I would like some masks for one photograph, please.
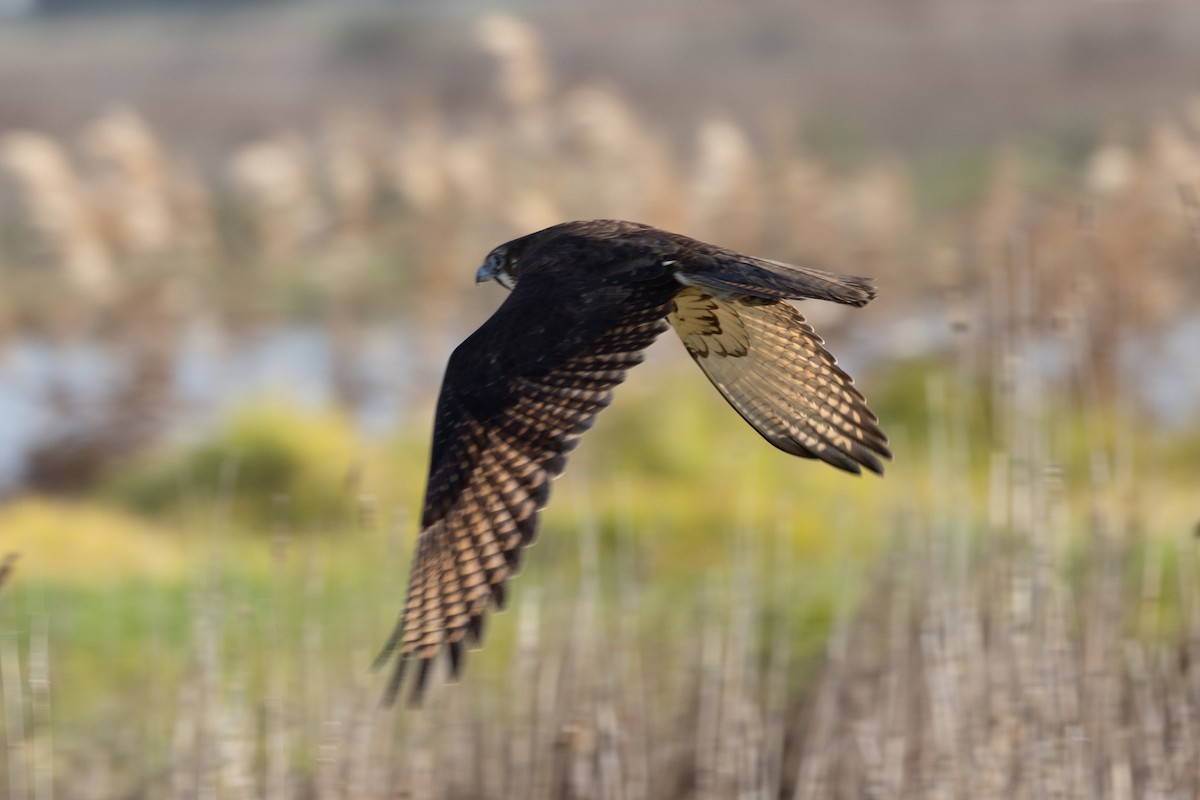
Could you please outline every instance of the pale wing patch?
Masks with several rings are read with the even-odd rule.
[[[750,342],[749,335],[742,321],[733,307],[716,299],[713,295],[698,288],[689,286],[681,290],[675,297],[668,319],[690,353],[696,358],[705,358],[710,355],[742,357],[747,354]]]
[[[722,395],[761,435],[777,447],[795,455],[817,458],[848,471],[859,472],[862,467],[881,473],[881,458],[890,458],[886,438],[858,390],[798,311],[786,303],[737,298],[718,299],[695,287],[687,287],[677,299],[677,310],[669,317],[693,357]],[[739,347],[715,349],[714,340],[740,340]],[[740,357],[713,357],[709,355],[736,355]]]

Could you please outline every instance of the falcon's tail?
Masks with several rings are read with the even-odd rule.
[[[722,292],[730,292],[768,299],[818,299],[862,307],[875,297],[876,293],[870,278],[833,273],[730,252],[729,257],[720,259],[720,272],[690,271],[680,277],[689,285],[696,284]]]

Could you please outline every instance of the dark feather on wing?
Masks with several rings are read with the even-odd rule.
[[[462,667],[464,645],[478,644],[485,610],[504,607],[504,583],[519,567],[521,551],[537,536],[538,513],[548,501],[550,481],[565,467],[565,455],[611,399],[611,390],[624,379],[628,368],[642,361],[642,352],[667,326],[663,316],[674,288],[665,279],[659,284],[603,292],[568,309],[544,294],[553,287],[536,278],[521,283],[499,311],[452,354],[437,407],[429,481],[405,610],[376,664],[381,665],[397,654],[399,660],[384,698],[388,703],[398,694],[408,660],[419,662],[411,696],[414,702],[422,693],[432,661],[446,648],[452,676]]]
[[[564,470],[567,456],[645,350],[671,322],[694,359],[725,398],[768,442],[792,454],[819,459],[845,470],[882,472],[881,460],[890,457],[886,439],[860,393],[801,315],[783,300],[812,298],[859,306],[875,297],[869,280],[756,258],[638,223],[594,220],[562,224],[506,243],[491,252],[478,272],[480,281],[494,278],[513,290],[497,312],[451,354],[437,405],[428,483],[404,610],[376,665],[398,658],[384,698],[393,701],[414,661],[410,700],[419,701],[436,657],[445,650],[452,679],[463,670],[466,648],[481,642],[486,610],[504,607],[506,582],[520,567],[522,551],[537,536],[538,514],[548,501],[551,480]]]

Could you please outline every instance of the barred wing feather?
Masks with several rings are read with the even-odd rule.
[[[696,363],[735,410],[771,444],[793,455],[819,459],[856,475],[863,468],[882,474],[882,459],[891,458],[886,439],[863,397],[800,313],[788,303],[743,297],[721,298],[694,285],[679,292],[668,318]]]

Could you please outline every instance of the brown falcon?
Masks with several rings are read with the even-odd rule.
[[[535,538],[539,511],[547,504],[550,481],[564,470],[566,455],[611,399],[613,389],[643,357],[643,350],[671,325],[692,357],[733,408],[770,443],[792,455],[819,459],[856,475],[864,468],[882,475],[881,458],[891,458],[886,439],[859,391],[800,313],[785,300],[813,298],[862,307],[875,296],[870,281],[756,258],[642,224],[610,220],[565,222],[494,248],[478,271],[477,282],[495,280],[512,292],[495,313],[450,356],[436,410],[429,476],[405,608],[376,665],[397,654],[399,660],[385,697],[393,701],[410,660],[417,663],[412,698],[418,700],[435,657],[445,649],[453,676],[461,669],[465,647],[480,642],[485,611],[505,605],[505,582],[518,569],[523,549]]]

